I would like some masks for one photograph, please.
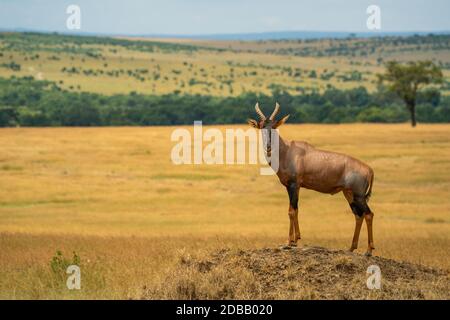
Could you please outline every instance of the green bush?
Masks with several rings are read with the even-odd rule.
[[[323,93],[316,92],[293,95],[286,92],[283,87],[273,86],[271,95],[258,94],[249,92],[233,97],[219,97],[207,95],[189,95],[179,92],[163,95],[146,95],[133,92],[129,94],[118,94],[110,96],[83,92],[72,92],[63,90],[55,83],[47,81],[37,81],[30,77],[18,78],[13,77],[8,79],[0,78],[0,126],[100,126],[123,125],[172,125],[191,124],[196,120],[201,120],[206,124],[244,123],[246,119],[255,117],[253,106],[258,100],[266,113],[270,115],[276,100],[282,105],[282,114],[291,114],[290,123],[324,123],[365,122],[403,122],[409,119],[406,109],[402,103],[396,96],[382,90],[370,94],[362,87],[349,90],[328,89]],[[450,97],[438,96],[434,92],[423,93],[417,106],[418,122],[450,122]]]

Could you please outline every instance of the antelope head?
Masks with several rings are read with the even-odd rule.
[[[270,117],[268,119],[261,110],[258,103],[256,103],[255,108],[256,112],[259,117],[259,121],[251,119],[247,120],[248,124],[254,128],[262,130],[262,135],[264,147],[264,151],[270,156],[271,148],[271,142],[272,134],[271,136],[272,129],[276,129],[280,126],[286,122],[290,115],[288,115],[278,120],[275,119],[280,110],[280,105],[276,102],[275,108]]]

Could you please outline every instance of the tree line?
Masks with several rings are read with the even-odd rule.
[[[0,78],[0,126],[65,126],[174,125],[191,124],[196,120],[202,120],[204,124],[222,124],[245,123],[246,119],[254,115],[253,105],[259,101],[264,111],[269,113],[276,100],[281,104],[283,112],[291,114],[290,123],[331,123],[372,122],[395,123],[408,121],[410,115],[401,98],[393,92],[382,86],[375,93],[370,93],[363,87],[348,90],[328,89],[322,93],[316,92],[293,95],[283,91],[274,90],[271,95],[245,93],[235,97],[221,97],[205,95],[168,94],[164,95],[150,95],[134,93],[107,96],[101,94],[81,92],[73,92],[61,89],[56,83],[48,81],[39,81],[29,77],[13,78]],[[416,103],[417,122],[450,122],[450,97],[440,95],[439,91],[432,89],[425,89],[417,94]]]

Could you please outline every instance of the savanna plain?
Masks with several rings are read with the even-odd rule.
[[[70,299],[74,298],[91,299],[117,298],[124,299],[187,297],[178,291],[187,289],[177,283],[177,269],[180,263],[188,263],[192,257],[207,257],[227,248],[232,251],[276,248],[288,239],[288,195],[275,176],[261,176],[257,165],[174,165],[170,157],[174,143],[169,140],[174,127],[106,127],[98,128],[0,128],[0,299]],[[375,171],[374,189],[370,204],[374,214],[375,256],[441,269],[447,273],[450,268],[449,252],[450,238],[450,125],[421,124],[415,129],[406,124],[344,124],[339,125],[285,125],[279,130],[284,139],[307,141],[319,148],[350,154],[368,163]],[[302,235],[300,245],[308,248],[321,247],[346,250],[350,245],[355,220],[342,194],[332,196],[301,189],[300,194],[300,227]],[[73,262],[81,266],[81,290],[67,290],[65,268]],[[363,226],[358,254],[365,252],[367,239],[366,230]],[[349,283],[348,290],[365,289],[365,274],[362,281]],[[247,128],[243,126],[218,126],[222,130],[229,128]],[[216,279],[211,277],[209,285],[214,288]],[[195,292],[188,288],[191,298],[195,298]],[[276,298],[291,298],[281,293]],[[247,277],[246,272],[234,276]],[[304,297],[315,298],[312,291],[309,295]]]

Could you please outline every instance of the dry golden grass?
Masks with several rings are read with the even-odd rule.
[[[261,176],[257,165],[221,166],[217,165],[175,166],[170,161],[172,127],[151,127],[139,128],[121,127],[117,128],[16,128],[0,129],[0,290],[2,298],[139,298],[147,290],[161,281],[176,263],[181,250],[190,254],[207,254],[223,248],[249,249],[282,244],[287,238],[288,219],[287,214],[288,201],[286,192],[275,176]],[[449,270],[448,250],[450,243],[450,125],[420,125],[414,130],[408,124],[390,125],[353,124],[349,125],[287,125],[281,128],[281,135],[287,139],[305,140],[321,148],[348,153],[365,161],[375,169],[374,191],[370,203],[374,213],[375,255]],[[300,195],[300,224],[303,244],[345,249],[350,245],[355,220],[342,195],[329,196],[302,189]],[[66,289],[60,275],[55,275],[50,268],[50,261],[58,249],[69,259],[74,251],[81,256],[82,290],[75,292]],[[359,252],[364,252],[367,238],[363,227]]]

